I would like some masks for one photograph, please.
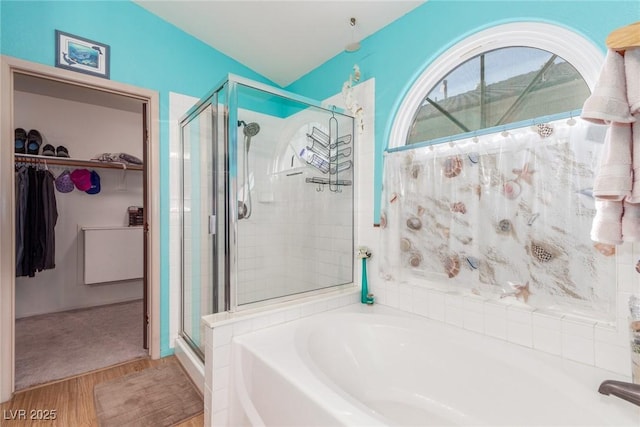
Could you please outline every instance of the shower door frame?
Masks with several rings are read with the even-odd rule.
[[[180,130],[180,147],[182,158],[180,165],[180,177],[181,181],[180,192],[180,220],[181,238],[180,263],[181,275],[180,298],[180,327],[179,334],[199,358],[204,361],[204,353],[190,335],[185,330],[185,267],[184,202],[184,128],[210,107],[212,107],[211,124],[212,145],[210,162],[212,169],[211,186],[214,190],[214,194],[211,199],[209,218],[215,218],[215,224],[211,224],[208,233],[213,236],[211,259],[211,278],[212,311],[217,313],[219,302],[218,294],[219,266],[218,258],[219,248],[219,230],[217,185],[218,181],[217,176],[219,168],[219,150],[216,137],[218,133],[218,94],[224,87],[220,86],[200,99],[193,107],[188,110],[179,122]]]

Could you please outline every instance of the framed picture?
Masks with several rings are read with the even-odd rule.
[[[57,67],[102,77],[109,79],[110,46],[57,30],[55,31],[56,41],[56,57],[55,66]]]

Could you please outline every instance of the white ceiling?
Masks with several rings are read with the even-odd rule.
[[[354,28],[356,41],[365,38],[422,4],[426,0],[356,0],[349,1],[327,0],[292,0],[286,1],[260,0],[135,0],[135,3],[280,85],[284,87],[341,52],[352,40]],[[356,26],[352,28],[349,22],[351,17],[356,17]]]

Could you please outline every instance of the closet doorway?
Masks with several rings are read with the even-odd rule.
[[[13,196],[8,201],[3,187],[3,203],[9,202],[13,209],[11,221],[2,220],[2,236],[13,230],[12,240],[2,238],[2,253],[14,249],[14,273],[10,281],[5,260],[1,263],[2,295],[11,294],[11,307],[6,307],[4,297],[0,307],[3,326],[9,315],[12,326],[9,336],[5,327],[0,335],[3,350],[11,343],[10,365],[6,364],[7,354],[3,354],[0,376],[4,401],[8,377],[13,378],[11,392],[149,355],[159,357],[158,263],[152,253],[158,253],[157,226],[157,151],[157,93],[63,70],[4,58],[3,83],[9,82],[9,100],[3,95],[3,111],[10,111],[12,120],[8,123],[3,114],[2,135],[11,134],[11,144],[3,144],[2,156],[13,160],[12,176]],[[25,177],[55,200],[55,204],[45,204],[33,211],[35,204],[29,203],[29,185],[24,188]],[[43,242],[44,254],[33,248],[32,240]],[[28,137],[24,148],[14,140],[24,133]]]

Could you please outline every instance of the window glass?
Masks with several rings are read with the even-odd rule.
[[[428,93],[416,112],[407,137],[407,145],[508,124],[544,116],[580,109],[590,93],[589,87],[574,67],[558,55],[540,49],[528,47],[507,47],[481,53],[456,67],[437,83]]]

